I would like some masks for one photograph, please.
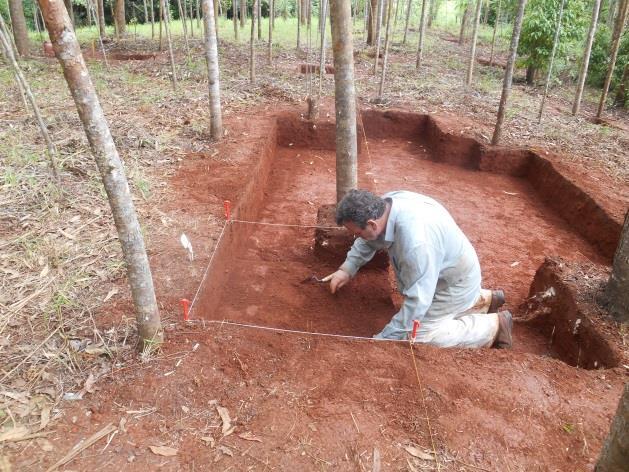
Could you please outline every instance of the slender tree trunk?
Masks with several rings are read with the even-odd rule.
[[[515,19],[511,40],[509,56],[507,63],[497,118],[496,124],[492,139],[492,145],[498,145],[501,136],[506,108],[511,89],[513,74],[517,52],[524,12],[527,0],[518,0],[518,7]]]
[[[150,0],[150,12],[151,32],[151,39],[154,39],[155,35],[155,30],[154,11],[154,5],[153,0]]]
[[[215,20],[216,34],[217,42],[218,40],[218,20],[220,5],[220,0],[216,0],[213,2],[214,8],[214,14]],[[196,0],[196,16],[197,28],[200,28],[200,1]]]
[[[608,13],[607,17],[606,24],[609,28],[612,28],[614,24],[614,20],[619,4],[622,0],[609,0],[608,5]]]
[[[159,52],[163,51],[164,46],[163,41],[163,28],[164,16],[163,5],[162,0],[158,0],[159,2]]]
[[[624,389],[617,408],[616,413],[610,428],[610,432],[604,444],[597,464],[595,468],[595,472],[622,472],[627,470],[627,464],[629,464],[629,383],[625,383]]]
[[[13,69],[14,75],[19,89],[22,96],[26,95],[33,111],[41,133],[47,147],[47,152],[52,173],[57,185],[61,184],[56,161],[56,148],[48,132],[48,129],[44,121],[36,101],[28,83],[17,61],[10,43],[10,34],[1,14],[0,14],[0,47],[6,60]]]
[[[379,59],[380,53],[381,33],[382,29],[381,29],[383,13],[384,0],[379,0],[378,4],[376,22],[377,22],[376,29],[376,46],[374,62],[374,75],[377,75],[378,69]]]
[[[458,43],[461,45],[464,43],[465,37],[465,32],[471,9],[472,4],[472,0],[468,0],[461,22],[461,25],[459,39]]]
[[[432,27],[432,24],[436,17],[438,10],[438,2],[441,0],[432,0],[431,2],[430,0],[430,5],[427,24],[428,28]]]
[[[547,98],[549,87],[552,76],[552,71],[554,63],[554,60],[559,41],[562,23],[562,20],[565,3],[566,0],[562,0],[560,6],[557,24],[555,29],[555,33],[548,68],[545,84],[545,87],[539,111],[538,116],[538,123],[541,123],[542,118],[544,110],[546,98]]]
[[[160,4],[163,14],[163,18],[164,30],[168,46],[170,63],[171,65],[171,79],[173,87],[173,91],[177,89],[177,83],[176,68],[173,51],[171,34],[170,29],[170,15],[169,0],[160,0]]]
[[[357,142],[356,119],[356,101],[354,83],[354,71],[351,15],[349,2],[342,0],[330,0],[330,12],[335,72],[335,103],[336,125],[336,186],[337,202],[339,202],[348,191],[357,187]]]
[[[211,123],[211,135],[214,140],[220,140],[223,134],[222,125],[222,115],[220,97],[219,66],[218,59],[218,49],[216,33],[215,13],[212,0],[203,0],[203,13],[205,36],[205,46],[208,71],[209,99]]]
[[[411,12],[412,0],[408,0],[407,8],[406,13],[405,27],[404,32],[402,44],[406,44],[407,39],[407,35],[409,27],[409,24]]]
[[[301,4],[301,0],[296,0],[296,5],[297,27],[297,37],[296,42],[297,40],[296,49],[299,51],[301,48],[301,9],[302,5]]]
[[[234,33],[235,41],[238,43],[239,39],[238,14],[237,1],[238,0],[232,0],[233,20]],[[241,2],[245,0],[240,0]]]
[[[139,334],[142,347],[151,347],[162,342],[163,334],[150,269],[141,231],[122,164],[80,50],[79,44],[71,27],[69,18],[60,0],[39,0],[52,43],[75,103],[103,181],[108,197],[127,269],[127,273],[135,308]]]
[[[262,40],[262,27],[261,20],[262,16],[261,9],[261,0],[257,0],[257,32],[258,40]]]
[[[251,24],[250,49],[250,83],[254,84],[256,79],[255,60],[255,50],[254,46],[255,32],[255,28],[257,8],[257,1],[260,0],[255,0],[252,7]]]
[[[398,18],[399,11],[399,8],[400,0],[396,0],[396,4],[394,18],[394,30],[397,26]]]
[[[621,38],[627,13],[629,6],[629,0],[621,0],[619,4],[612,40],[611,51],[609,65],[602,92],[597,111],[596,117],[600,118],[604,109],[607,96],[613,75]]]
[[[182,6],[181,0],[177,0],[177,5],[180,17],[180,20],[182,24],[182,28],[184,39],[184,44],[187,57],[190,57],[189,48],[187,28],[187,23],[185,6]]]
[[[490,58],[490,66],[494,65],[493,64],[494,52],[496,40],[496,35],[498,24],[500,20],[501,6],[501,0],[498,0],[498,3],[496,16],[494,21],[494,25],[492,39]],[[595,1],[599,1],[601,0],[597,0]]]
[[[321,29],[321,33],[319,73],[319,81],[318,100],[320,100],[322,93],[322,87],[323,79],[325,72],[325,65],[326,43],[326,22],[328,14],[328,0],[322,0],[321,11],[322,9]]]
[[[423,57],[424,41],[425,34],[426,12],[426,0],[422,0],[422,5],[420,17],[419,33],[419,37],[417,53],[416,58],[416,69],[420,68]]]
[[[240,27],[243,28],[245,27],[245,24],[247,16],[247,0],[240,0]]]
[[[65,6],[70,18],[73,28],[75,27],[75,23],[73,7],[72,0],[64,0]]]
[[[614,256],[612,271],[607,287],[607,296],[609,300],[609,310],[613,317],[620,322],[625,323],[629,322],[629,210],[626,215],[619,243]]]
[[[99,33],[101,38],[107,37],[106,36],[106,29],[104,9],[104,0],[96,0],[97,4],[98,13]]]
[[[115,14],[114,18],[116,26],[117,34],[122,37],[126,32],[126,25],[125,4],[125,0],[115,0]]]
[[[29,39],[23,7],[22,0],[9,0],[9,10],[15,43],[19,55],[25,57],[29,55]]]
[[[480,20],[481,10],[483,0],[477,0],[473,28],[473,32],[471,44],[470,49],[470,57],[469,59],[466,77],[466,84],[468,87],[471,86],[475,61],[476,45],[478,36],[478,32]]]
[[[393,0],[389,0],[388,5],[387,20],[386,24],[385,39],[384,51],[383,64],[381,78],[379,86],[378,97],[380,99],[382,99],[386,74],[386,70],[388,61],[388,52],[390,37],[390,29],[391,19]]]
[[[364,0],[369,2],[370,7],[369,12],[369,17],[367,37],[367,43],[369,46],[373,46],[376,38],[376,31],[378,14],[377,12],[378,10],[379,0]]]
[[[269,65],[273,65],[273,33],[274,11],[274,0],[269,0],[269,19],[268,42],[268,57]]]
[[[189,4],[188,12],[188,16],[190,24],[190,29],[191,37],[194,38],[194,16],[192,0],[191,0]],[[185,5],[185,0],[184,3]]]

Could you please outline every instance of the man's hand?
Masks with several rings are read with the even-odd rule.
[[[326,278],[327,280],[329,277],[330,287],[331,293],[335,293],[339,289],[349,282],[351,278],[350,274],[343,270],[341,268]]]

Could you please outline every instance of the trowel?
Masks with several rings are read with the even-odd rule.
[[[333,275],[334,274],[329,274],[328,276],[321,278],[318,277],[314,274],[306,278],[301,281],[302,284],[309,283],[326,283],[330,281]]]

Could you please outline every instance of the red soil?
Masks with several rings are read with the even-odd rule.
[[[550,348],[549,336],[540,325],[516,322],[514,351],[438,349],[427,346],[413,347],[423,389],[418,386],[409,345],[276,332],[221,324],[171,325],[162,357],[142,369],[113,372],[100,391],[66,410],[50,440],[56,450],[45,457],[24,452],[14,464],[19,470],[38,470],[50,465],[78,441],[110,422],[128,421],[103,452],[105,441],[78,456],[70,465],[71,469],[180,470],[372,470],[376,448],[381,458],[382,470],[407,470],[410,464],[435,468],[435,462],[412,458],[401,446],[414,442],[423,451],[437,450],[441,470],[590,470],[598,455],[627,375],[623,367],[585,371],[548,356],[570,356]],[[529,295],[528,288],[545,256],[558,254],[578,263],[607,263],[627,191],[591,185],[591,175],[563,167],[536,151],[489,149],[461,135],[454,122],[398,113],[381,114],[363,114],[368,142],[359,158],[359,185],[382,192],[402,188],[428,194],[445,203],[478,250],[486,285],[505,288],[509,307],[524,317],[519,307]],[[231,199],[235,219],[304,225],[315,224],[318,208],[335,200],[333,141],[320,140],[318,148],[296,148],[300,136],[283,135],[281,130],[301,129],[297,122],[277,126],[271,117],[251,117],[228,122],[231,137],[217,148],[220,160],[201,154],[190,157],[172,183],[178,198],[162,209],[172,221],[155,241],[151,261],[163,312],[177,317],[179,297],[193,298],[218,237],[215,221],[222,213],[222,200]],[[192,315],[198,319],[229,320],[309,331],[369,336],[378,331],[394,312],[387,272],[365,271],[335,297],[323,286],[299,282],[314,273],[321,277],[337,267],[314,256],[314,229],[231,223],[223,235]],[[214,401],[228,409],[237,430],[224,438]],[[183,230],[191,240],[199,257],[189,264],[177,240]],[[158,457],[147,448],[161,444],[178,449],[177,457]],[[565,201],[546,185],[574,188]],[[244,431],[253,433],[261,442],[239,438]]]

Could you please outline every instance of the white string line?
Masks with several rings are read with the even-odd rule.
[[[271,226],[286,227],[312,228],[325,229],[342,229],[338,226],[330,226],[308,225],[293,224],[277,223],[259,222],[255,221],[235,220],[231,220],[231,222],[236,223],[251,224]]]
[[[225,320],[214,320],[196,319],[187,321],[184,323],[204,324],[208,323],[235,326],[256,329],[279,332],[294,334],[318,336],[367,341],[376,341],[399,342],[408,343],[408,340],[388,339],[384,339],[368,337],[335,334],[329,333],[314,332],[295,330],[291,329],[277,328],[266,326],[241,323]]]
[[[226,220],[224,224],[216,244],[212,253],[210,259],[198,288],[193,299],[192,303],[190,307],[190,311],[191,313],[193,308],[202,286],[206,278],[213,260],[218,248],[223,236],[225,230],[227,226],[231,220]]]

